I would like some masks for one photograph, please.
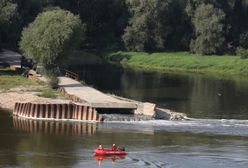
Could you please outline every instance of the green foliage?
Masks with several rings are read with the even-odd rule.
[[[14,21],[17,17],[17,4],[11,2],[13,1],[10,0],[1,0],[0,3],[0,50],[1,48],[2,43],[6,43],[10,40],[9,37],[14,36],[14,33],[10,31],[12,30],[14,25],[13,24]],[[14,31],[17,31],[15,28]],[[10,34],[12,35],[9,35]]]
[[[16,71],[12,71],[8,68],[0,68],[0,91],[4,90],[8,90],[15,87],[20,86],[36,86],[39,84],[35,81],[33,81],[26,78],[22,76],[18,73]]]
[[[95,49],[99,50],[120,48],[121,43],[120,42],[121,36],[126,25],[128,21],[128,14],[126,6],[125,0],[90,0],[72,1],[64,0],[62,1],[56,1],[56,4],[63,8],[79,14],[82,22],[86,24],[87,29],[86,34],[86,38],[84,48],[91,49]]]
[[[53,89],[57,89],[58,87],[59,80],[58,79],[56,74],[52,73],[47,73],[47,77],[49,86]]]
[[[47,83],[48,84],[50,88],[55,89],[59,88],[58,87],[59,80],[58,80],[57,76],[61,75],[60,74],[59,69],[57,66],[53,65],[47,65],[45,66],[41,66],[37,68],[37,70],[40,74],[44,75],[47,79],[48,80]]]
[[[57,9],[55,10],[45,11],[38,16],[33,23],[23,30],[22,34],[22,38],[20,44],[20,48],[23,53],[26,57],[34,59],[36,62],[44,68],[44,73],[48,78],[50,87],[55,88],[57,87],[58,82],[56,70],[57,65],[61,64],[66,57],[67,56],[78,46],[83,37],[84,27],[81,22],[78,16],[74,15],[68,11]]]
[[[225,38],[224,37],[224,26],[223,22],[225,18],[225,13],[220,9],[214,8],[214,6],[210,4],[206,5],[207,4],[201,4],[196,10],[192,21],[195,29],[195,33],[196,39],[191,41],[191,51],[198,54],[207,55],[221,53],[223,52]]]
[[[16,16],[17,8],[17,4],[11,2],[13,1],[10,0],[1,0],[0,3],[0,25],[3,24],[10,24],[12,20],[12,18]]]
[[[248,49],[248,31],[246,32],[245,32],[240,35],[239,44],[242,48]]]
[[[248,31],[245,32],[240,35],[239,45],[240,45],[236,50],[236,54],[240,56],[241,59],[245,59],[248,58]]]
[[[238,55],[239,55],[241,59],[245,59],[248,58],[248,49],[247,48],[239,47],[238,46],[236,53]]]
[[[163,48],[164,44],[164,36],[166,36],[166,26],[163,25],[163,21],[164,23],[166,18],[166,13],[168,10],[168,6],[171,0],[128,0],[129,8],[132,16],[129,21],[129,24],[125,30],[123,37],[122,37],[126,47],[128,50],[137,51],[150,50],[159,49]]]
[[[60,10],[53,10],[47,11],[42,13],[36,18],[34,22],[29,25],[28,27],[23,30],[20,44],[20,48],[23,53],[26,57],[34,59],[37,63],[43,66],[47,66],[59,64],[63,59],[66,56],[78,45],[83,36],[82,32],[84,27],[81,23],[79,17],[74,15],[68,11]]]
[[[62,8],[80,16],[80,20],[85,24],[86,29],[84,34],[77,33],[77,39],[82,38],[86,39],[82,43],[81,49],[104,51],[123,49],[123,44],[128,50],[135,51],[185,50],[191,49],[192,52],[201,54],[226,53],[232,51],[239,45],[246,45],[242,41],[243,37],[248,30],[248,0],[229,0],[225,1],[217,0],[119,0],[79,0],[75,1],[61,0],[0,0],[0,43],[6,48],[16,48],[21,36],[21,30],[29,24],[29,27],[37,27],[30,31],[29,29],[29,40],[33,45],[34,51],[27,51],[36,57],[37,53],[42,53],[47,56],[45,60],[52,61],[50,56],[55,59],[56,64],[70,49],[61,51],[60,46],[63,48],[69,48],[71,46],[67,44],[78,40],[66,40],[71,37],[70,30],[63,28],[60,24],[66,25],[66,21],[60,21],[64,19],[49,19],[55,24],[50,24],[48,17],[55,18],[65,18],[62,15],[48,14],[53,9]],[[41,15],[46,15],[46,19],[39,20],[45,23],[40,24],[33,22],[38,14],[41,19]],[[55,38],[61,38],[59,41],[51,40]],[[232,44],[232,49],[229,48],[228,44]],[[63,37],[59,32],[66,34]],[[28,32],[26,27],[24,32]],[[40,36],[45,38],[35,38]],[[42,45],[47,42],[47,46]],[[64,47],[60,43],[66,44]],[[68,24],[73,23],[69,20]],[[39,29],[43,27],[44,31]],[[49,40],[44,42],[43,39]]]
[[[42,88],[41,93],[36,94],[41,97],[50,98],[58,98],[56,97],[60,94],[59,93],[57,90],[46,88],[47,89],[43,89]]]

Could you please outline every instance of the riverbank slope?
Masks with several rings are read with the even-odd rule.
[[[225,55],[221,56],[203,56],[191,54],[187,52],[166,52],[156,53],[134,52],[126,52],[120,51],[106,54],[105,56],[107,60],[120,63],[123,65],[127,65],[136,68],[141,68],[147,70],[171,71],[176,72],[194,72],[208,74],[227,75],[248,76],[248,59],[241,59],[236,56],[229,56]]]

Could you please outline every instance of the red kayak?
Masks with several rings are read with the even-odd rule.
[[[128,152],[122,150],[116,149],[118,150],[104,149],[100,149],[96,148],[94,152],[94,155],[126,155],[127,153]]]

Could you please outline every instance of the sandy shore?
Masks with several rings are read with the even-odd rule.
[[[55,103],[70,103],[71,101],[60,98],[54,99],[46,98],[37,96],[38,92],[33,91],[36,89],[39,89],[39,87],[16,87],[18,88],[13,88],[7,91],[1,92],[0,93],[0,108],[7,109],[11,111],[14,109],[14,106],[16,102],[25,103],[29,102],[30,103],[40,103],[44,104]]]

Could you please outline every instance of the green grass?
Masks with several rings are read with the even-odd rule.
[[[46,89],[42,89],[40,92],[40,93],[37,94],[38,96],[48,98],[55,98],[59,96],[57,95],[60,95],[59,91],[49,88],[44,88]]]
[[[8,68],[0,68],[0,91],[3,90],[3,91],[8,90],[15,87],[20,86],[40,85],[39,83],[35,81],[29,80],[26,78],[20,75],[20,73],[13,71],[12,71]]]
[[[29,88],[31,88],[31,86],[38,86],[33,88],[35,89],[30,91],[40,92],[36,94],[39,95],[37,96],[48,98],[55,98],[59,95],[59,91],[52,89],[47,86],[43,83],[36,81],[30,80],[22,76],[21,75],[21,74],[15,71],[12,71],[8,68],[0,68],[0,91],[6,91],[12,88],[17,87],[23,86]]]
[[[218,56],[213,55],[211,56],[206,56],[194,55],[187,52],[168,52],[156,53],[134,52],[124,52],[120,51],[118,52],[106,54],[106,58],[111,61],[116,62],[136,68],[141,68],[147,70],[165,71],[182,72],[193,72],[222,75],[229,75],[248,76],[248,59],[241,59],[236,56],[226,56],[228,55]]]

